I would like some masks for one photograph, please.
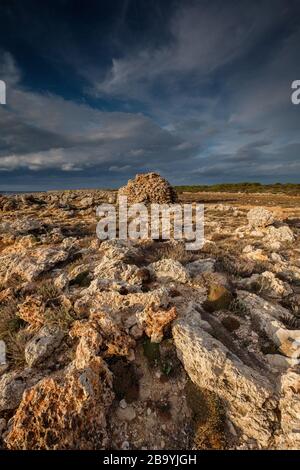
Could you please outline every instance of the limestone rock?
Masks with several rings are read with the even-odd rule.
[[[83,369],[78,369],[72,364],[65,370],[44,379],[24,393],[23,398],[15,415],[10,429],[5,438],[5,443],[9,449],[29,450],[34,449],[104,449],[108,443],[106,427],[106,413],[113,399],[111,374],[103,360],[99,357],[94,357]]]
[[[191,277],[195,277],[203,273],[207,272],[211,273],[215,271],[215,266],[216,260],[215,260],[211,258],[207,258],[205,259],[199,259],[189,263],[186,266],[186,268]]]
[[[264,242],[272,245],[275,243],[280,242],[278,243],[293,242],[295,239],[295,237],[292,230],[286,225],[284,225],[277,228],[276,228],[272,226],[267,228],[266,237],[265,235]]]
[[[276,410],[277,398],[272,385],[267,378],[243,363],[239,358],[230,351],[219,341],[203,330],[199,325],[199,315],[189,315],[188,317],[177,321],[173,327],[173,337],[180,358],[188,374],[193,382],[201,388],[213,392],[223,401],[227,417],[245,436],[256,441],[258,447],[268,448],[273,436],[274,428],[277,424]]]
[[[291,358],[285,357],[279,354],[268,354],[267,353],[266,358],[269,364],[274,368],[281,371],[285,371],[290,368],[296,366],[300,364],[300,360],[298,359]]]
[[[48,359],[58,346],[60,345],[64,335],[63,331],[59,328],[55,326],[50,326],[46,325],[40,329],[40,330],[27,344],[25,348],[25,358],[27,363],[30,367],[34,367],[40,364],[45,360]]]
[[[300,446],[300,376],[299,371],[288,370],[281,378],[281,398],[279,402],[279,409],[281,413],[281,432],[276,439],[276,448],[280,449],[299,450]]]
[[[11,410],[17,408],[22,398],[23,393],[26,388],[34,384],[39,380],[41,376],[33,373],[30,369],[25,369],[22,371],[11,371],[3,374],[0,378],[0,411]]]
[[[292,290],[288,284],[282,281],[275,276],[273,272],[266,271],[261,274],[254,274],[249,278],[240,280],[236,283],[240,288],[251,289],[256,289],[259,293],[275,299],[285,297],[291,294]]]
[[[45,305],[41,296],[28,295],[23,302],[19,304],[17,314],[20,318],[31,325],[34,329],[38,329],[44,322],[44,317]]]
[[[123,281],[131,285],[140,285],[149,278],[149,273],[146,268],[140,268],[135,265],[131,264],[127,264],[120,260],[110,259],[104,258],[96,267],[94,271],[94,276],[100,279],[107,279],[113,281]]]
[[[145,308],[142,312],[137,315],[138,320],[144,329],[148,337],[150,337],[152,342],[157,343],[161,342],[163,338],[164,329],[170,322],[176,318],[176,309],[177,308],[173,307],[168,310],[156,309],[151,305]]]
[[[44,272],[48,271],[53,268],[57,264],[66,260],[69,256],[69,251],[64,249],[56,248],[43,248],[45,247],[36,249],[31,255],[25,256],[21,258],[17,264],[13,268],[13,272],[14,272],[25,278],[29,281],[35,280],[38,276]]]
[[[275,219],[273,213],[268,210],[263,208],[264,207],[258,207],[250,210],[247,215],[248,222],[250,227],[256,228],[261,227],[265,227],[274,223]]]
[[[291,321],[293,315],[288,310],[278,305],[275,306],[254,294],[243,291],[238,291],[238,297],[244,304],[250,313],[255,327],[264,334],[278,347],[279,351],[288,357],[295,358],[300,357],[300,330],[291,330],[286,328],[283,321]]]
[[[117,413],[118,418],[122,421],[126,421],[128,422],[133,421],[136,417],[136,413],[134,408],[132,407],[134,406],[128,406],[125,408],[118,408]]]

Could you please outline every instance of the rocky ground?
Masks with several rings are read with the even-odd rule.
[[[281,195],[203,194],[180,194],[180,200],[205,202],[205,246],[198,252],[187,252],[183,241],[99,241],[95,235],[96,222],[95,207],[102,202],[116,202],[116,193],[97,190],[54,192],[0,197],[0,347],[6,349],[6,361],[0,367],[0,430],[2,447],[12,449],[263,449],[300,449],[300,246],[300,198]]]

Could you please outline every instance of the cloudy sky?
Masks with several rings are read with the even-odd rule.
[[[0,78],[7,84],[7,105],[0,105],[0,190],[31,190],[90,187],[116,187],[139,172],[158,171],[173,183],[180,184],[249,181],[274,182],[300,182],[300,107],[291,103],[291,82],[300,78],[300,0],[94,0],[84,1],[74,0],[0,0]]]

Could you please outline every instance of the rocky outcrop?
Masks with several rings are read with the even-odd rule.
[[[173,328],[173,337],[181,359],[192,381],[202,389],[206,389],[214,393],[221,398],[228,418],[233,424],[237,432],[244,434],[250,440],[255,440],[258,447],[269,447],[272,442],[274,430],[278,425],[276,411],[278,398],[271,383],[265,376],[246,365],[220,342],[204,330],[199,322],[199,315],[194,314],[177,322]]]
[[[149,270],[156,279],[160,281],[175,281],[183,283],[187,283],[189,279],[189,275],[186,269],[182,265],[179,261],[177,261],[170,259],[164,259],[150,264],[148,268]]]
[[[278,347],[279,351],[287,357],[296,358],[300,357],[300,330],[293,330],[286,328],[285,323],[291,322],[293,318],[292,314],[287,310],[280,306],[274,306],[269,302],[265,301],[256,295],[246,292],[240,291],[238,294],[239,299],[243,302],[253,319],[254,327],[264,334]]]
[[[0,411],[13,410],[17,408],[22,398],[23,393],[25,389],[31,386],[40,380],[41,375],[33,372],[30,368],[27,368],[22,371],[11,371],[3,374],[0,379]]]
[[[27,364],[31,367],[36,366],[41,363],[45,361],[55,350],[61,343],[64,336],[64,332],[58,327],[54,326],[51,327],[47,325],[42,328],[39,331],[27,344],[25,348],[25,357]]]
[[[77,369],[73,363],[65,370],[57,374],[42,380],[36,385],[25,392],[19,407],[15,415],[10,430],[4,439],[9,449],[97,449],[105,448],[108,443],[106,427],[106,414],[113,398],[111,387],[111,375],[102,359],[95,357],[82,368]]]

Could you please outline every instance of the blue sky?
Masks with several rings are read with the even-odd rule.
[[[158,171],[175,184],[209,184],[219,182],[253,181],[268,182],[299,182],[300,166],[300,107],[291,104],[291,82],[300,78],[300,2],[296,0],[209,0],[123,0],[82,2],[78,0],[27,1],[2,0],[0,6],[0,79],[7,83],[7,105],[0,105],[0,190],[33,190],[66,188],[117,187],[139,172]]]

